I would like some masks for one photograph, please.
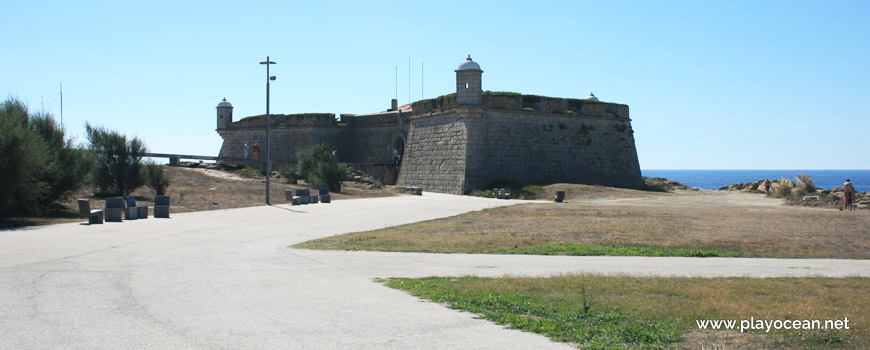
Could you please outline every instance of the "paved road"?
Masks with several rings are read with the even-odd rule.
[[[685,259],[553,257],[417,254],[289,250],[288,245],[314,238],[413,222],[517,202],[425,193],[422,197],[412,196],[338,201],[327,205],[261,207],[173,215],[173,219],[150,219],[90,226],[73,224],[0,231],[0,349],[47,348],[297,349],[532,348],[569,348],[537,335],[510,330],[373,283],[372,277],[472,274],[484,275],[519,274],[538,275],[565,272],[601,272],[679,275],[870,275],[868,261],[826,261],[750,259]]]

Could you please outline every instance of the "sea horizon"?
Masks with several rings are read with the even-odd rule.
[[[809,175],[813,180],[817,188],[824,189],[830,189],[836,187],[842,187],[846,179],[850,179],[857,191],[870,191],[870,170],[862,169],[711,169],[641,169],[642,175],[649,177],[661,177],[682,183],[688,186],[704,189],[715,189],[734,184],[752,182],[765,179],[778,180],[782,178],[793,180],[798,174]]]

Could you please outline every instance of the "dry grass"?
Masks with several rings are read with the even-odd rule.
[[[832,210],[799,208],[784,206],[756,206],[751,203],[756,198],[764,200],[763,196],[751,194],[730,194],[726,197],[695,192],[687,192],[679,195],[642,193],[639,197],[625,196],[627,190],[616,190],[614,197],[595,191],[591,198],[570,203],[527,204],[490,209],[437,220],[372,231],[325,238],[297,245],[304,248],[324,249],[475,253],[529,252],[560,243],[592,244],[614,246],[701,249],[742,256],[806,258],[870,258],[870,212],[862,211],[847,213]]]
[[[626,329],[644,329],[648,340],[664,339],[675,324],[685,342],[667,345],[667,341],[648,348],[670,347],[688,349],[750,349],[775,348],[866,349],[870,344],[870,301],[865,294],[870,288],[870,278],[678,278],[576,275],[543,278],[484,278],[470,277],[454,278],[390,279],[388,286],[407,290],[413,294],[477,313],[494,320],[550,319],[556,324],[555,331],[545,325],[533,325],[554,339],[582,343],[584,335],[591,344],[604,338],[589,335],[612,333],[616,335],[624,334]],[[750,332],[698,330],[696,319],[747,320],[751,318],[769,320],[849,320],[850,330],[782,330],[769,333],[754,331]],[[571,327],[595,327],[595,329],[563,329],[564,319],[589,318],[613,314],[626,316],[638,324],[630,325],[601,322],[578,322]],[[584,288],[588,299],[592,303],[591,314],[585,312],[582,303]],[[646,341],[636,345],[652,345]],[[644,328],[651,323],[658,326]]]
[[[240,176],[223,171],[175,167],[167,167],[166,171],[172,181],[167,193],[171,198],[171,213],[178,213],[248,207],[265,205],[265,177],[258,174],[254,177]],[[104,208],[106,199],[92,196],[92,189],[87,188],[82,190],[64,203],[63,207],[39,217],[3,218],[0,222],[0,227],[11,227],[76,222],[86,220],[78,217],[77,198],[91,198],[91,208]],[[332,199],[339,200],[357,198],[391,196],[396,195],[396,191],[391,188],[372,189],[346,181],[341,193],[332,193]],[[288,189],[308,188],[303,180],[297,185],[286,184],[282,179],[272,178],[270,185],[270,201],[275,205],[288,203],[283,192]],[[153,205],[154,193],[149,187],[143,186],[133,193],[139,205]]]

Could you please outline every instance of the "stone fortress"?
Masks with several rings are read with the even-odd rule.
[[[643,184],[627,105],[601,102],[591,94],[582,100],[482,91],[482,69],[469,56],[456,70],[456,93],[419,101],[399,107],[394,99],[390,110],[368,114],[341,114],[338,120],[332,113],[272,114],[270,130],[273,163],[295,163],[297,151],[319,144],[337,149],[339,162],[386,168],[397,185],[421,187],[426,191],[460,194],[483,189],[495,182],[527,184],[579,183],[631,188],[641,188]],[[219,158],[243,158],[245,143],[259,143],[261,149],[260,160],[265,161],[265,115],[248,117],[234,122],[231,104],[224,99],[217,107],[217,131],[224,140]],[[401,166],[392,166],[394,149],[402,155]]]

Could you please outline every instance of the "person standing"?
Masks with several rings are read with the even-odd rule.
[[[253,147],[253,158],[255,159],[259,159],[260,148],[258,143],[255,143]]]
[[[856,192],[855,188],[848,178],[844,184],[844,209],[848,211],[855,211],[855,206],[854,201],[855,203]]]
[[[246,142],[244,144],[244,157],[245,159],[249,158],[249,153],[250,149],[249,144],[250,143]]]
[[[770,191],[771,183],[769,179],[767,179],[763,182],[763,186],[766,192],[769,193]]]

